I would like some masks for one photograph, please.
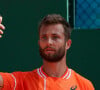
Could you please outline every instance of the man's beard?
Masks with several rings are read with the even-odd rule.
[[[59,62],[64,56],[65,55],[65,45],[64,45],[58,49],[57,51],[55,50],[54,53],[52,54],[53,53],[45,54],[45,51],[44,51],[47,48],[43,49],[39,46],[39,51],[40,51],[40,54],[43,59],[49,62]],[[48,47],[47,47],[48,48]],[[50,48],[50,47],[49,47]]]

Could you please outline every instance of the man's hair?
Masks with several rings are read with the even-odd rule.
[[[43,25],[49,25],[58,24],[62,24],[62,25],[64,29],[65,40],[71,39],[70,38],[71,34],[71,30],[72,30],[68,22],[66,22],[66,21],[61,15],[57,14],[50,14],[46,16],[45,16],[41,21],[39,25],[39,33],[41,28]]]

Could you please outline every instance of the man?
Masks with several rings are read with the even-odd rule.
[[[70,48],[71,44],[71,38],[70,40],[71,32],[71,28],[70,26],[62,16],[55,14],[50,14],[52,15],[47,15],[47,16],[43,18],[39,26],[39,48],[40,54],[43,59],[43,65],[39,68],[32,71],[24,72],[3,73],[1,71],[0,76],[0,86],[2,90],[94,90],[94,88],[91,82],[77,73],[73,70],[69,68],[68,67],[66,64],[66,58],[67,50]],[[4,29],[4,27],[1,23],[0,25],[1,29]],[[3,31],[1,31],[0,30],[1,34],[3,34]]]

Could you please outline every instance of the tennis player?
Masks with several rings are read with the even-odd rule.
[[[87,79],[80,75],[72,69],[67,66],[67,62],[66,57],[67,51],[71,46],[72,40],[71,42],[70,36],[71,38],[71,30],[72,30],[70,26],[62,16],[57,14],[52,14],[45,16],[41,21],[38,28],[39,32],[39,51],[41,56],[43,60],[43,65],[36,69],[32,71],[23,72],[19,72],[5,73],[1,72],[0,75],[0,84],[1,90],[95,90],[93,85],[90,80]],[[2,17],[0,17],[0,29],[1,27],[0,34],[1,34],[0,37],[2,37],[3,31],[6,28],[1,24],[2,20]]]

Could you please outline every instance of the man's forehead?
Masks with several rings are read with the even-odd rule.
[[[59,34],[64,33],[64,29],[62,25],[60,24],[55,25],[43,26],[41,27],[40,34]]]

